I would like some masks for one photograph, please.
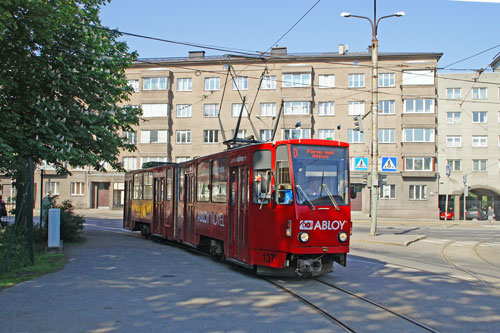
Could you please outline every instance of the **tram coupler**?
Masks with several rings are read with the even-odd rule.
[[[299,259],[297,265],[298,269],[297,270],[297,274],[302,275],[314,275],[312,276],[318,275],[322,273],[322,264],[321,260],[305,259]]]

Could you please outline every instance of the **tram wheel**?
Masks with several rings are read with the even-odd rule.
[[[141,236],[142,236],[147,239],[148,238],[152,235],[151,234],[150,230],[149,225],[144,224],[142,225],[141,226],[141,231],[140,229]]]

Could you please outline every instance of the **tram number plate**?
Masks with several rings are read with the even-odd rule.
[[[275,258],[275,254],[273,253],[263,253],[263,260],[264,262],[269,264],[273,263]]]

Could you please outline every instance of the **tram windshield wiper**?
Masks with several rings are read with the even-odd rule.
[[[295,184],[296,188],[300,190],[301,194],[302,194],[306,201],[309,205],[311,209],[311,210],[315,210],[315,207],[303,189],[299,184]]]
[[[339,211],[340,210],[339,206],[334,197],[332,193],[326,184],[322,183],[321,186],[326,189],[324,190],[326,191],[329,198],[333,204],[335,208],[335,210]]]

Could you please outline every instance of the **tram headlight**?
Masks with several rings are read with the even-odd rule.
[[[342,231],[338,234],[338,238],[340,242],[346,242],[348,240],[348,236],[347,232],[343,231]]]
[[[300,232],[298,236],[300,242],[305,243],[309,241],[310,237],[309,233],[305,232]]]

